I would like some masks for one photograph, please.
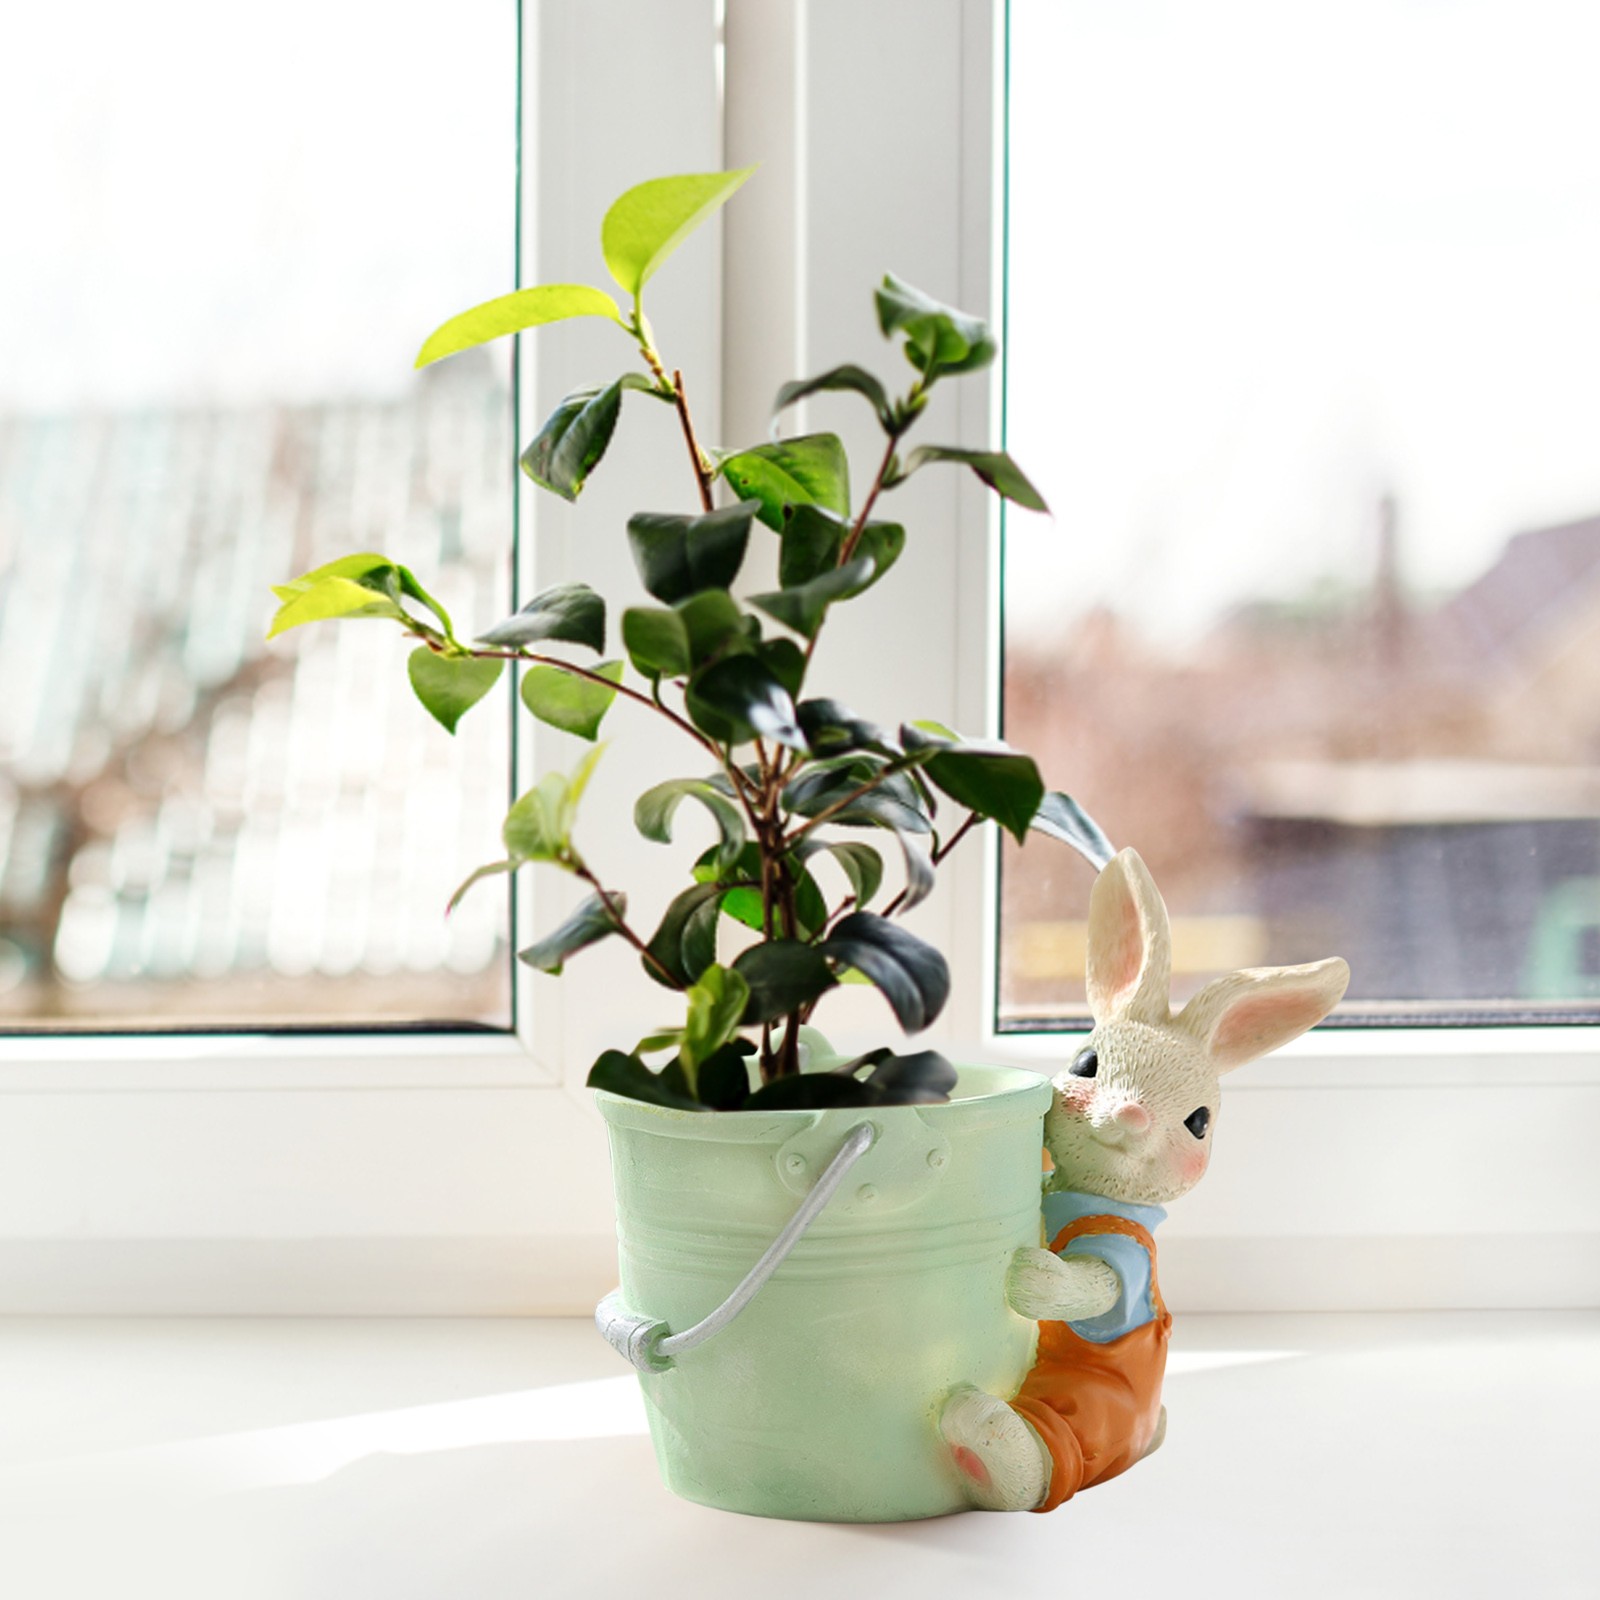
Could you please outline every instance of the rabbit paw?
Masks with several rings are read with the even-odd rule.
[[[962,1478],[968,1500],[979,1509],[1002,1511],[1029,1511],[1042,1502],[1048,1489],[1051,1463],[1047,1452],[1025,1420],[1005,1402],[974,1387],[965,1384],[952,1392],[941,1413],[938,1426]]]

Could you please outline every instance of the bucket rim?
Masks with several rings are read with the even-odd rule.
[[[1041,1117],[1050,1104],[1053,1092],[1048,1078],[1028,1069],[1001,1064],[957,1064],[958,1086],[979,1076],[994,1078],[994,1087],[942,1103],[883,1106],[778,1109],[749,1112],[704,1112],[657,1105],[598,1089],[592,1091],[601,1113],[610,1127],[643,1131],[663,1136],[735,1143],[766,1143],[777,1137],[781,1142],[824,1117],[875,1121],[918,1115],[952,1133],[959,1127],[974,1128]]]

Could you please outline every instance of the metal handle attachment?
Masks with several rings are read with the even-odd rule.
[[[756,1297],[836,1193],[851,1168],[866,1154],[878,1137],[877,1125],[867,1121],[854,1128],[779,1234],[728,1298],[705,1318],[680,1334],[670,1333],[665,1322],[631,1312],[622,1300],[620,1288],[603,1298],[594,1316],[601,1335],[639,1371],[654,1373],[670,1370],[676,1356],[701,1344],[726,1328]]]

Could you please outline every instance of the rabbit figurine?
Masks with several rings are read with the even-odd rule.
[[[1242,970],[1208,984],[1175,1015],[1169,1003],[1170,931],[1164,903],[1138,854],[1124,849],[1103,868],[1092,891],[1088,929],[1087,992],[1095,1027],[1083,1049],[1054,1083],[1055,1099],[1045,1119],[1045,1142],[1055,1168],[1044,1184],[1043,1223],[1048,1249],[1020,1249],[1010,1265],[1007,1296],[1014,1311],[1041,1322],[1036,1363],[1010,1402],[967,1385],[954,1390],[942,1407],[938,1426],[973,1506],[995,1510],[1050,1510],[1084,1487],[1108,1480],[1157,1448],[1166,1428],[1160,1398],[1170,1320],[1156,1282],[1153,1230],[1165,1215],[1163,1204],[1191,1190],[1205,1172],[1218,1113],[1220,1075],[1295,1038],[1325,1017],[1344,994],[1350,972],[1339,957],[1297,967]]]

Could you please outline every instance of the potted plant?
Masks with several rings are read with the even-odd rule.
[[[835,610],[890,576],[909,535],[887,512],[893,491],[923,469],[969,470],[1017,506],[1046,509],[1025,474],[1003,451],[909,442],[936,386],[989,366],[998,351],[989,326],[888,275],[875,291],[879,327],[910,367],[902,387],[849,364],[783,386],[774,413],[818,392],[849,392],[870,407],[885,440],[863,492],[852,493],[844,444],[826,431],[715,450],[697,435],[683,378],[662,355],[644,308],[644,288],[674,250],[751,176],[750,170],[659,178],[624,193],[603,219],[602,256],[624,298],[588,284],[546,284],[494,299],[447,321],[422,345],[418,366],[548,322],[590,316],[614,323],[636,352],[638,369],[566,396],[521,455],[522,467],[541,488],[572,501],[604,457],[631,394],[674,408],[687,449],[685,506],[639,511],[625,531],[649,603],[622,611],[619,653],[609,655],[606,600],[581,582],[541,591],[510,618],[466,638],[409,569],[377,553],[346,556],[281,586],[271,634],[323,619],[388,618],[411,640],[410,683],[447,731],[514,666],[528,712],[591,746],[570,772],[548,772],[509,809],[503,853],[460,887],[537,863],[581,879],[588,898],[519,957],[549,975],[600,940],[625,939],[675,1015],[644,1040],[618,1039],[588,1073],[612,1132],[625,1304],[611,1307],[613,1331],[641,1367],[659,1456],[670,1486],[698,1500],[767,1514],[873,1520],[937,1514],[968,1503],[933,1429],[939,1402],[956,1382],[1015,1389],[1033,1356],[1034,1324],[1005,1310],[1004,1275],[1014,1250],[1039,1244],[1039,1163],[1048,1085],[1028,1073],[953,1065],[931,1048],[834,1057],[811,1019],[842,981],[875,984],[908,1035],[935,1023],[951,986],[945,958],[897,920],[933,891],[941,864],[982,824],[1050,834],[1103,865],[1111,846],[1068,796],[1049,793],[1029,756],[925,721],[875,727],[837,700],[807,695],[808,672]],[[575,822],[603,723],[618,699],[674,725],[691,769],[640,794],[633,817],[644,836],[667,844],[684,801],[708,811],[719,841],[690,862],[687,882],[655,927],[634,926],[625,892],[596,875],[580,846]],[[814,1224],[794,1255],[714,1341],[674,1350],[667,1332],[700,1322],[740,1281],[801,1206]],[[776,538],[779,586],[749,595],[734,592],[750,544]]]

